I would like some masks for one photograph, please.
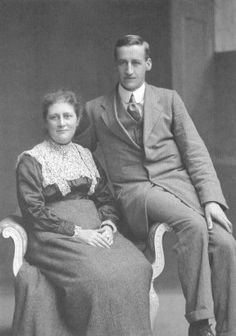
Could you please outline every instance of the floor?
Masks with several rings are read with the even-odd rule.
[[[158,315],[154,327],[154,336],[187,336],[187,324],[184,318],[184,301],[180,291],[176,290],[172,290],[168,291],[164,290],[166,291],[159,293],[159,300],[160,305]],[[10,327],[12,321],[14,302],[14,294],[12,290],[7,289],[0,291],[0,336],[11,336]]]
[[[0,336],[11,336],[10,329],[10,327],[12,322],[14,305],[14,293],[13,286],[7,287],[8,286],[4,286],[0,287]]]
[[[188,336],[188,325],[185,319],[184,314],[184,300],[181,292],[172,290],[170,291],[166,291],[159,294],[159,298],[160,302],[159,312],[156,319],[154,327],[154,336]]]

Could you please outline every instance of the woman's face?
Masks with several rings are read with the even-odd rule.
[[[61,101],[54,104],[49,107],[46,119],[46,128],[51,139],[55,142],[59,144],[65,145],[71,141],[75,133],[76,129],[78,125],[78,119],[73,106],[66,102]]]

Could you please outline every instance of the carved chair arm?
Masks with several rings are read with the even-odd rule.
[[[156,290],[154,286],[154,280],[160,275],[164,268],[165,264],[164,252],[163,247],[163,236],[165,232],[169,232],[173,230],[166,224],[164,223],[158,223],[153,225],[150,230],[148,240],[149,238],[149,248],[155,258],[151,261],[153,272],[149,294],[150,300],[150,316],[152,328],[153,330],[154,326],[155,318],[157,314],[159,303],[158,296]]]
[[[149,247],[152,252],[153,252],[154,256],[154,260],[152,261],[153,275],[153,280],[159,276],[163,270],[165,265],[164,251],[163,248],[163,236],[165,232],[169,232],[173,230],[166,224],[164,223],[156,223],[158,224],[153,225],[150,230],[148,240],[149,238]]]
[[[27,235],[25,231],[21,225],[22,219],[20,216],[14,215],[10,215],[12,216],[7,217],[0,221],[0,235],[1,233],[4,238],[12,238],[14,242],[14,247],[13,268],[13,272],[15,276],[16,276],[23,262],[23,260],[27,247]]]

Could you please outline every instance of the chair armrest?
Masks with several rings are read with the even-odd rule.
[[[16,276],[23,262],[23,260],[27,247],[27,235],[25,231],[21,225],[22,221],[21,217],[16,215],[12,215],[8,217],[7,217],[0,221],[0,232],[4,238],[12,238],[14,243],[14,247],[13,268],[13,272],[15,276]]]
[[[151,227],[149,234],[149,245],[150,249],[154,252],[154,261],[152,262],[153,274],[153,280],[160,275],[164,268],[165,264],[164,252],[163,247],[163,236],[165,232],[169,232],[173,230],[165,223],[157,223]]]

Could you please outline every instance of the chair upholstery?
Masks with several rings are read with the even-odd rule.
[[[27,247],[27,235],[22,226],[22,217],[17,215],[12,215],[0,221],[0,232],[4,238],[12,238],[14,242],[13,272],[14,276],[19,278],[23,276],[24,282],[28,282],[27,279],[37,282],[39,278],[39,272],[37,268],[28,264],[24,259],[24,257]],[[166,223],[158,223],[153,225],[150,231],[148,240],[149,246],[146,255],[152,265],[153,273],[150,290],[150,315],[152,326],[153,327],[154,322],[159,306],[158,296],[154,284],[155,279],[160,275],[164,268],[165,262],[164,257],[163,244],[162,242],[164,233],[171,230]],[[56,297],[51,285],[47,281],[46,279],[41,277],[41,290],[35,290],[34,284],[28,285],[26,284],[27,289],[24,291],[33,291],[35,298],[35,304],[39,304],[41,293],[44,298],[47,292],[47,300],[43,300],[43,305],[46,305],[42,311],[50,312],[52,316],[51,320],[53,324],[52,327],[53,329],[57,324],[61,324],[57,331],[57,335],[69,335],[66,330],[64,324],[60,321],[60,317],[56,307]],[[30,320],[34,320],[33,322],[37,327],[37,316],[33,316],[32,308],[28,313],[27,308],[24,312]],[[17,325],[18,319],[21,317],[14,315],[13,328]],[[21,299],[16,297],[16,304],[20,305]],[[42,324],[38,322],[38,328],[43,328]],[[19,270],[22,269],[21,275],[19,277]],[[58,332],[60,328],[61,333]],[[40,329],[42,335],[42,329]]]

